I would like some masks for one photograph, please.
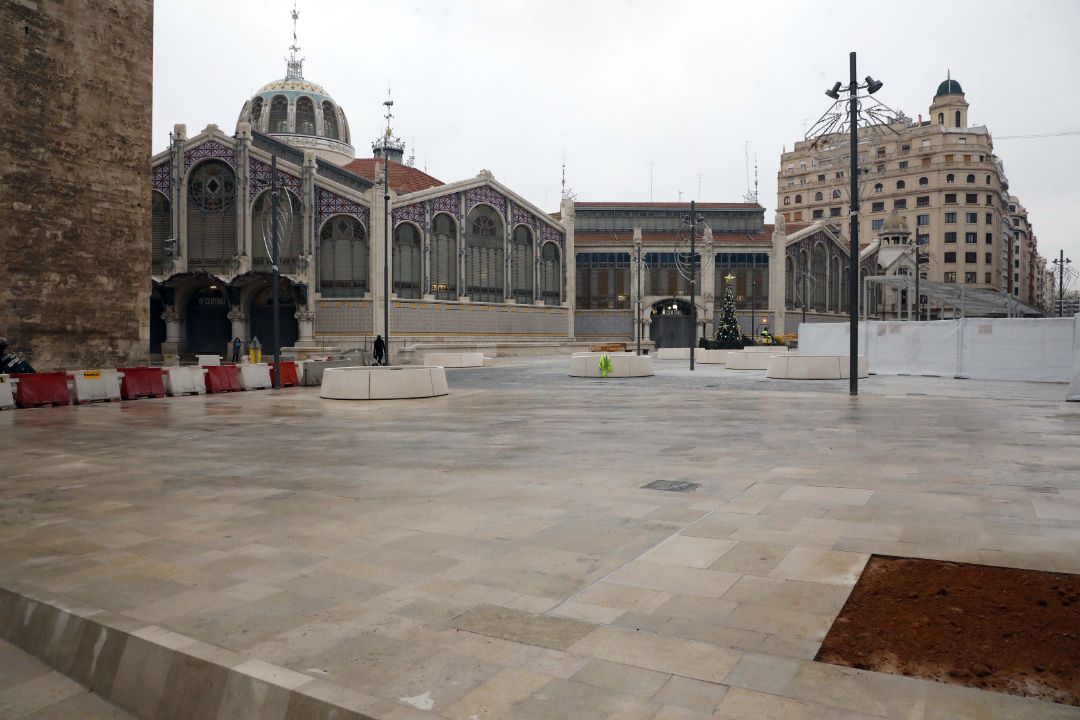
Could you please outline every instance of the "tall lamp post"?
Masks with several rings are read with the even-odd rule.
[[[1071,258],[1065,258],[1063,248],[1060,252],[1060,259],[1053,260],[1052,264],[1057,266],[1057,271],[1059,286],[1058,317],[1064,317],[1064,278],[1067,265],[1072,263]]]
[[[689,217],[683,219],[683,224],[689,226],[689,260],[685,263],[679,262],[681,253],[677,250],[675,256],[680,265],[685,264],[690,266],[687,274],[680,266],[680,273],[689,280],[689,291],[691,311],[692,335],[689,357],[691,371],[695,370],[695,349],[698,341],[697,330],[696,285],[696,238],[698,223],[704,221],[704,217],[699,217],[696,211],[696,201],[691,200]]]
[[[384,173],[384,266],[383,311],[384,319],[385,365],[389,366],[391,354],[389,315],[390,275],[390,254],[389,207],[390,196],[389,179],[389,145],[391,134],[390,120],[393,116],[391,110],[394,104],[391,98],[383,103],[386,109],[385,117],[387,122],[383,145]]]
[[[858,134],[860,118],[865,122],[888,123],[897,115],[879,102],[864,108],[861,101],[881,89],[883,83],[867,75],[863,84],[857,80],[856,51],[849,54],[849,81],[846,88],[849,97],[844,101],[839,100],[844,84],[838,80],[825,94],[834,100],[834,104],[817,122],[807,135],[808,140],[813,136],[814,146],[836,134],[842,134],[846,128],[849,138],[850,166],[850,249],[849,306],[850,341],[849,346],[849,391],[852,396],[858,396],[859,243],[858,239],[860,202],[859,197]],[[866,94],[860,94],[860,90],[867,90]]]

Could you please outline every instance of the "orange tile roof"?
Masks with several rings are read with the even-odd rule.
[[[390,187],[399,193],[409,193],[444,185],[445,183],[413,167],[391,161],[389,165],[390,175]],[[383,160],[379,158],[358,158],[345,165],[344,169],[354,173],[374,182],[382,168]]]

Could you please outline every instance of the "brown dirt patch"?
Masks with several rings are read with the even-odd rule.
[[[1080,575],[873,555],[824,641],[815,660],[839,665],[922,678],[1080,706]]]

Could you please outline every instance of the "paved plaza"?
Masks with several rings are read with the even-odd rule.
[[[1080,404],[1061,402],[1065,386],[875,376],[863,381],[859,399],[847,396],[847,382],[770,381],[762,373],[658,360],[656,377],[601,381],[566,377],[567,358],[501,358],[493,368],[447,371],[451,395],[427,400],[366,403],[320,400],[316,387],[0,413],[4,481],[0,486],[0,587],[61,606],[91,608],[140,637],[200,649],[223,669],[193,692],[198,709],[219,708],[217,718],[300,718],[304,698],[317,698],[377,720],[700,719],[1080,719],[1078,708],[811,661],[871,553],[1080,573]],[[138,676],[142,690],[178,680],[175,668],[127,661],[116,650],[115,688]],[[255,712],[231,691],[233,674],[255,668],[274,688]],[[128,707],[135,717],[156,717],[154,708]],[[659,479],[663,485],[687,491],[642,489]]]

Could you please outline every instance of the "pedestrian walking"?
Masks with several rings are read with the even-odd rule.
[[[373,350],[374,360],[376,365],[386,365],[386,350],[387,350],[385,341],[380,334],[376,338],[373,345]]]
[[[233,353],[232,354],[232,362],[235,363],[239,362],[240,353],[242,345],[242,343],[239,337],[234,337],[232,344]]]
[[[7,338],[0,337],[0,373],[5,374],[28,373],[32,373],[36,372],[32,366],[19,354],[8,350]]]

